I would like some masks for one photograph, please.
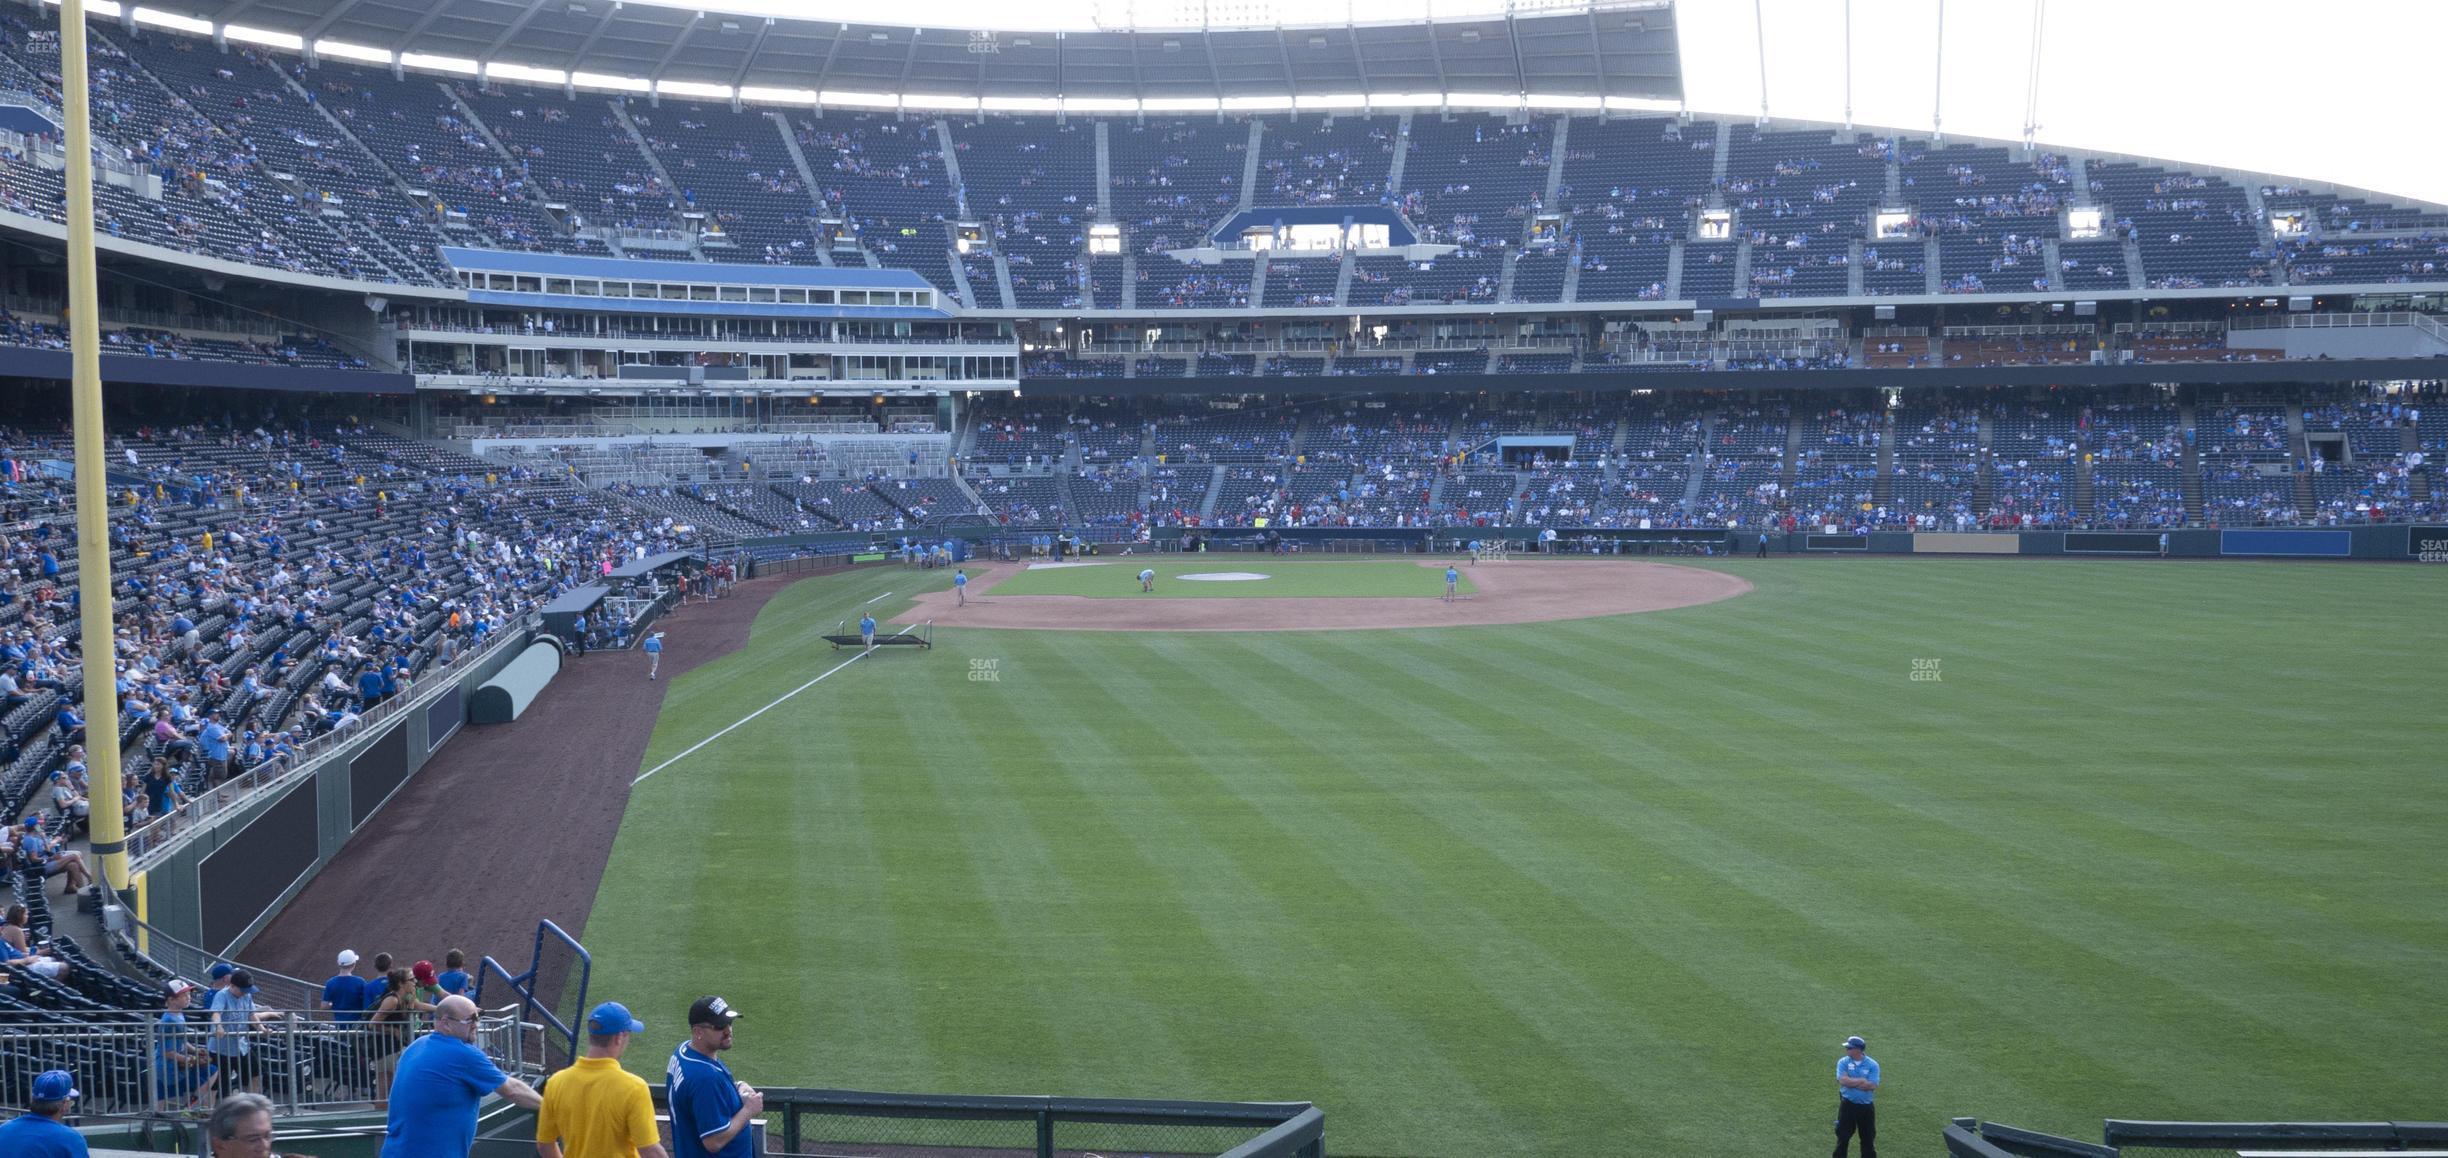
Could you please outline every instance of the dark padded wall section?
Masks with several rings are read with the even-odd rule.
[[[246,828],[198,864],[201,944],[219,952],[231,944],[317,862],[319,851],[315,782],[310,781],[299,786],[247,824]]]
[[[371,744],[350,762],[351,829],[359,828],[400,784],[407,775],[407,727],[394,726],[391,731]]]
[[[449,739],[464,721],[464,697],[467,690],[462,686],[454,686],[426,709],[427,724],[428,752],[436,749]]]

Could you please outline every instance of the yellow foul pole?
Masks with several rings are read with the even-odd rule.
[[[121,777],[108,509],[107,465],[99,359],[98,295],[94,235],[94,203],[84,0],[62,0],[60,37],[66,153],[66,250],[72,377],[74,451],[84,696],[91,800],[102,802],[91,810],[91,846],[110,888],[126,889],[128,877],[123,816],[119,807]]]

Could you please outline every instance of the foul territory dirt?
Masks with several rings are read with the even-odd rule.
[[[647,658],[639,652],[598,652],[570,661],[516,723],[463,729],[243,952],[247,962],[303,978],[327,978],[340,948],[392,953],[401,967],[462,947],[472,963],[490,953],[515,972],[527,968],[540,918],[581,936],[670,678],[742,647],[759,608],[800,575],[743,582],[711,604],[691,604],[662,621],[666,646],[659,680],[647,680]]]

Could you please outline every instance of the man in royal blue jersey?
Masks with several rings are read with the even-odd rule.
[[[667,1065],[666,1086],[673,1136],[672,1158],[752,1158],[754,1146],[748,1124],[763,1111],[764,1097],[751,1086],[734,1078],[718,1055],[733,1045],[733,1023],[742,1015],[720,997],[708,996],[694,1002],[688,1012],[690,1039],[676,1048]]]

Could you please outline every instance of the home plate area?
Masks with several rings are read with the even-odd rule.
[[[1477,598],[1442,600],[1442,573],[1452,560],[1414,556],[1404,562],[1422,569],[1419,596],[1274,596],[1259,589],[1228,597],[1146,597],[1137,594],[1136,566],[1124,573],[1130,579],[1112,592],[1097,584],[1098,594],[1012,593],[999,588],[1030,568],[1022,563],[991,564],[973,571],[965,607],[947,590],[921,594],[908,617],[950,628],[1098,631],[1310,631],[1491,625],[1564,620],[1670,610],[1729,599],[1749,592],[1752,585],[1736,576],[1696,567],[1646,562],[1583,560],[1515,560],[1502,567],[1463,567]],[[1159,577],[1159,585],[1175,580],[1221,584],[1284,581],[1281,569],[1274,573],[1217,570]]]

